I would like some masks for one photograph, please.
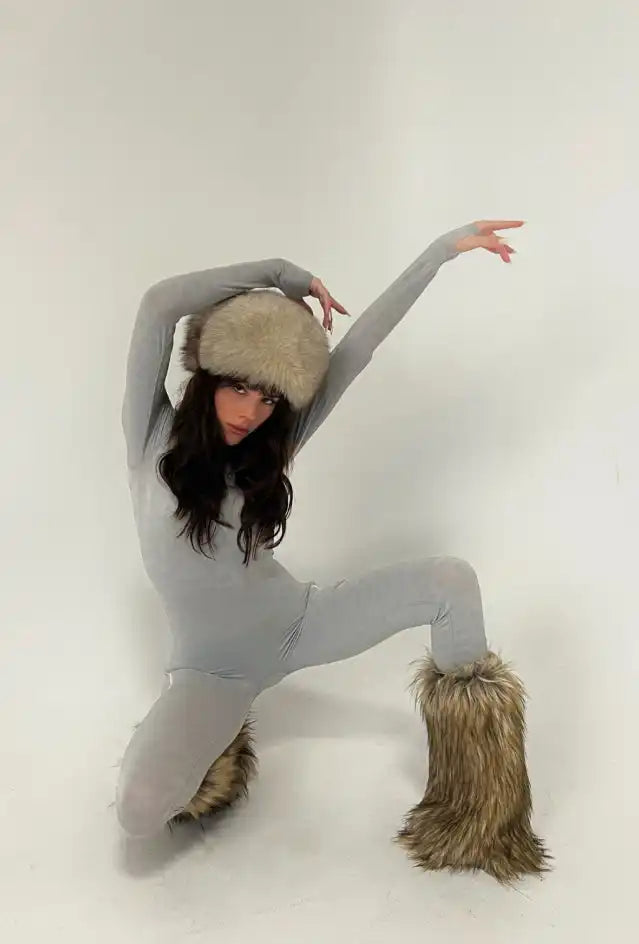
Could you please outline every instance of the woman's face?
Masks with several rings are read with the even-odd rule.
[[[225,385],[221,384],[215,391],[215,405],[217,416],[222,428],[225,440],[228,445],[234,445],[238,443],[268,419],[273,412],[278,401],[278,398],[270,398],[261,392],[250,388],[244,383],[238,381]]]

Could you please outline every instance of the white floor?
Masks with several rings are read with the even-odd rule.
[[[427,874],[415,869],[392,839],[404,813],[421,795],[427,770],[424,733],[406,692],[410,661],[420,654],[427,629],[413,628],[351,662],[304,672],[262,695],[256,705],[260,773],[247,802],[204,830],[190,825],[152,841],[129,841],[120,835],[111,804],[119,756],[131,726],[145,710],[151,693],[138,655],[135,687],[130,669],[118,675],[106,652],[104,676],[79,679],[68,671],[59,639],[64,631],[71,651],[107,636],[113,612],[79,625],[50,622],[57,641],[39,642],[26,629],[10,667],[4,658],[3,773],[2,924],[6,941],[71,940],[166,942],[207,939],[219,932],[232,942],[305,938],[308,942],[389,942],[399,936],[425,934],[437,940],[523,941],[596,940],[605,932],[626,938],[633,922],[636,873],[636,644],[630,645],[633,614],[618,585],[609,582],[588,593],[587,582],[564,593],[549,585],[533,607],[511,602],[518,621],[511,644],[498,640],[515,657],[529,690],[529,765],[535,800],[535,826],[555,856],[555,871],[543,880],[525,880],[515,889],[504,889],[486,875]],[[147,638],[147,666],[159,658],[158,646],[148,645],[152,628],[140,615],[138,625]],[[52,657],[51,672],[32,657],[43,650]]]
[[[9,944],[179,944],[190,941],[386,944],[398,940],[519,944],[627,942],[636,937],[639,652],[636,602],[639,519],[639,484],[636,283],[638,41],[635,2],[555,1],[492,6],[395,1],[245,4],[52,0],[44,4],[3,3],[3,106],[3,301],[0,700],[0,940]],[[356,316],[433,238],[456,226],[492,214],[526,219],[511,268],[486,253],[457,258],[389,338],[300,457],[293,479],[297,502],[279,558],[301,579],[331,580],[391,561],[429,554],[464,556],[478,570],[490,642],[516,665],[528,689],[528,755],[536,828],[556,859],[553,873],[506,890],[486,875],[425,874],[392,841],[404,815],[422,796],[427,776],[426,734],[409,698],[410,666],[428,642],[428,627],[413,627],[350,662],[303,672],[262,695],[254,707],[260,771],[247,802],[203,830],[187,827],[144,843],[123,838],[112,806],[119,761],[132,730],[159,692],[168,641],[164,616],[140,564],[127,490],[119,416],[126,351],[138,297],[151,281],[188,269],[277,255],[313,267]],[[334,344],[349,327],[337,319]]]

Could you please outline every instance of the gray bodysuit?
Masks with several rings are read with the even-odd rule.
[[[284,260],[275,259],[211,269],[170,278],[148,289],[142,300],[131,338],[122,413],[131,496],[145,570],[163,601],[174,642],[167,672],[169,683],[131,739],[123,760],[116,804],[122,826],[133,835],[149,835],[190,801],[210,765],[238,733],[257,694],[299,668],[346,659],[411,626],[431,625],[433,656],[442,670],[480,658],[487,650],[479,585],[473,568],[460,558],[434,557],[391,565],[323,589],[313,582],[300,582],[275,559],[273,550],[262,549],[246,568],[236,541],[243,496],[230,477],[221,515],[234,527],[215,529],[215,560],[195,552],[186,538],[177,536],[183,524],[174,518],[175,498],[156,472],[158,459],[167,447],[174,412],[164,386],[178,319],[244,291],[273,286],[294,299],[307,295],[313,274]],[[311,404],[298,414],[294,434],[295,455],[327,417],[348,387],[369,362],[376,348],[420,296],[443,263],[457,257],[456,240],[478,231],[471,223],[437,238],[357,320],[331,353],[328,374]]]

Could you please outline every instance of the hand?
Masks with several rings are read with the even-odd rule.
[[[479,229],[479,234],[464,237],[457,242],[455,247],[459,253],[482,247],[493,253],[498,253],[506,264],[511,262],[509,253],[517,252],[501,238],[494,234],[494,229],[518,228],[524,225],[524,221],[485,220],[475,222],[475,226]]]
[[[323,325],[324,329],[332,332],[333,327],[332,312],[333,307],[338,312],[350,316],[343,306],[333,298],[319,278],[313,278],[310,285],[308,294],[313,297],[317,298],[321,303],[324,314]],[[303,302],[310,311],[310,306]]]

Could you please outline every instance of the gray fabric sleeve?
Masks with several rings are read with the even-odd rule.
[[[171,277],[151,286],[142,298],[134,325],[129,348],[121,419],[126,442],[128,466],[133,467],[141,461],[152,432],[160,414],[171,405],[164,386],[171,355],[175,328],[180,319],[242,292],[260,288],[276,287],[289,297],[300,300],[307,295],[313,277],[311,273],[285,260],[277,258],[220,267]]]
[[[293,446],[295,455],[325,420],[348,387],[370,361],[377,347],[390,333],[423,292],[435,276],[442,264],[459,256],[455,243],[464,236],[478,233],[475,223],[471,223],[440,236],[364,311],[331,353],[328,372],[319,390],[311,402],[298,416],[293,434]]]

